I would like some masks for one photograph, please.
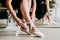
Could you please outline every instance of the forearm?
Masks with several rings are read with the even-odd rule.
[[[33,4],[32,11],[32,15],[35,15],[36,9],[36,0],[33,0]]]
[[[11,2],[7,1],[6,0],[6,5],[12,16],[16,21],[18,24],[20,22],[19,18],[15,15],[17,14],[15,13],[11,4]]]
[[[49,0],[46,0],[46,4],[47,12],[49,12]]]

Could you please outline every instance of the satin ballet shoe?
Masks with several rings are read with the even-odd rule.
[[[50,19],[49,23],[52,24],[57,24],[52,18],[51,16]]]
[[[36,36],[37,37],[42,37],[40,38],[44,37],[44,34],[40,32],[35,32],[37,31],[33,32],[29,32],[32,34]]]
[[[51,24],[58,24],[52,20],[53,21],[48,22]]]
[[[44,18],[43,24],[45,24],[49,25],[50,23],[49,24],[48,19]]]
[[[37,28],[35,30],[37,31],[33,31],[33,28],[31,28],[29,32],[37,37],[44,37],[44,34],[40,32]]]
[[[44,37],[44,34],[39,31],[34,25],[33,23],[30,23],[28,22],[29,25],[29,32],[37,37]],[[35,30],[34,32],[33,30]],[[34,26],[34,27],[33,26]],[[35,28],[35,29],[34,29]]]

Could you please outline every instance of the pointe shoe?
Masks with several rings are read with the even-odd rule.
[[[40,32],[29,32],[32,34],[38,37],[42,37],[40,38],[44,37],[44,34]]]
[[[28,26],[27,26],[25,22],[22,26],[21,24],[21,29],[20,27],[21,31],[22,31],[28,34],[29,35],[30,35]]]
[[[53,24],[58,24],[52,20],[48,23]]]
[[[44,20],[43,24],[48,24],[49,26],[50,23],[48,21]]]
[[[29,26],[29,32],[37,37],[44,37],[44,34],[42,33],[35,27],[35,30],[34,27],[31,26],[35,24],[31,23]],[[36,31],[33,31],[34,30]]]
[[[45,24],[49,25],[50,23],[49,24],[48,19],[44,18],[43,24]]]
[[[53,24],[57,24],[50,16],[50,22],[48,23]]]
[[[34,33],[31,29],[30,32],[30,33],[36,36],[37,37],[42,37],[40,38],[44,37],[44,34],[42,32],[38,31],[34,31]]]

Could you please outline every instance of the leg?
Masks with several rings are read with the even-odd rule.
[[[56,24],[53,20],[49,14],[49,13],[46,12],[45,16],[46,18],[47,21],[48,19],[47,23],[50,24]]]
[[[36,27],[32,21],[29,14],[30,10],[28,9],[30,9],[28,3],[29,1],[31,4],[31,0],[27,1],[29,0],[23,0],[23,3],[21,4],[22,6],[22,10],[21,8],[23,16],[27,23],[28,21],[29,23],[29,32],[37,36],[42,37],[44,36]]]
[[[48,20],[49,21],[50,21],[50,17],[49,13],[46,12],[46,16]]]
[[[27,21],[31,21],[30,14],[29,16],[30,9],[29,5],[30,6],[28,1],[26,0],[24,0],[22,4],[21,2],[21,8],[20,6],[22,14],[24,19]],[[26,17],[26,15],[27,15],[27,16]]]
[[[31,17],[32,21],[36,22],[35,21],[35,17],[36,19],[35,15],[36,7],[36,0],[33,0],[32,9],[31,8],[32,12]]]
[[[43,18],[44,22],[43,20],[43,24],[51,24],[49,23],[50,19],[49,15],[46,11],[46,13]]]
[[[22,28],[22,31],[24,31],[28,33],[29,33],[27,29],[26,30],[27,27],[23,21],[19,18],[17,17],[15,11],[14,12],[13,8],[11,4],[12,0],[6,0],[6,5],[10,12],[12,16],[15,20],[19,26],[20,27]],[[14,3],[14,5],[15,5],[15,4]],[[25,27],[26,27],[26,28],[25,29]]]

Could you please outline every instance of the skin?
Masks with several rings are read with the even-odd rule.
[[[31,30],[29,31],[35,32],[33,31],[38,31],[39,33],[39,31],[34,24],[30,17],[30,14],[29,14],[31,6],[31,1],[33,0],[26,1],[28,0],[25,0],[21,3],[22,9],[21,8],[23,17],[26,21],[27,22],[31,25],[30,28]],[[35,11],[31,12],[34,14],[35,14]],[[34,6],[33,9],[34,11]],[[30,4],[30,5],[29,6],[29,4]],[[36,5],[35,4],[35,6],[36,6]]]
[[[31,25],[30,28],[32,30],[29,30],[33,32],[38,31],[39,33],[39,31],[34,24],[31,18],[29,12],[30,14],[31,2],[33,0],[26,1],[28,0],[24,0],[21,4],[21,10],[23,17],[26,21],[27,22]],[[33,5],[33,10],[32,15],[36,14],[35,13],[34,9],[35,7]],[[36,1],[37,0],[33,1],[36,2]],[[35,4],[35,6],[36,6],[36,5]]]
[[[11,4],[12,0],[6,0],[6,5],[12,16],[14,18],[18,25],[22,25],[23,23],[21,19],[17,17],[15,11],[14,12],[13,8]]]
[[[35,18],[36,6],[36,0],[33,0],[33,4],[32,11],[31,17],[34,22],[35,22]]]
[[[29,22],[29,25],[32,25],[28,27],[31,28],[28,30],[33,33],[35,32],[40,32],[36,27],[32,21],[30,17],[29,11],[30,13],[31,4],[32,0],[23,0],[20,5],[20,9],[24,19],[25,19],[26,22]],[[21,19],[16,16],[12,6],[11,4],[12,0],[6,0],[6,5],[10,12],[13,17],[18,24],[18,25],[22,25],[23,23]],[[33,5],[33,9],[32,12],[33,10],[32,15],[36,14],[35,13],[35,11],[33,11],[35,7]],[[24,25],[24,29],[27,30],[27,27],[25,26]],[[35,1],[34,0],[34,2],[35,2]],[[35,4],[35,6],[36,6],[36,5]],[[36,34],[37,33],[35,33],[35,34]],[[40,34],[41,33],[39,33],[39,34]]]
[[[21,2],[20,7],[20,9],[22,13],[23,17],[26,21],[31,22],[31,19],[29,14],[31,7],[31,2],[32,0],[27,1],[29,0],[23,0],[23,2]],[[12,16],[14,18],[18,25],[22,25],[23,23],[21,19],[17,17],[15,11],[14,12],[13,8],[11,4],[12,0],[6,0],[6,5]],[[34,6],[33,4],[32,11],[32,19],[34,15],[35,16],[36,4],[36,0],[33,0]]]
[[[46,5],[47,11],[44,17],[47,17],[49,22],[50,20],[49,9],[49,0],[46,0]]]
[[[32,11],[31,18],[30,17],[29,13],[31,8],[31,2],[32,0],[26,1],[28,0],[24,0],[21,4],[21,8],[20,8],[23,16],[26,21],[31,21],[31,19],[32,18],[34,20],[36,8],[36,0],[33,0],[33,3],[34,3],[32,9]]]

